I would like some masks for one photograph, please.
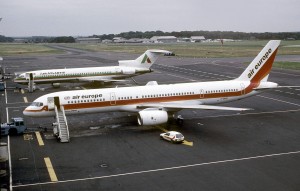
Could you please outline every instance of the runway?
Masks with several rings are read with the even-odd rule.
[[[117,112],[113,113],[104,113],[76,116],[68,116],[68,122],[70,130],[71,142],[64,144],[57,142],[52,135],[52,129],[53,118],[33,118],[25,117],[25,121],[30,131],[26,136],[16,136],[10,137],[10,142],[12,169],[12,180],[11,185],[14,190],[300,190],[300,128],[300,88],[283,88],[273,91],[269,91],[253,97],[235,102],[223,104],[225,106],[252,108],[252,110],[240,113],[231,111],[214,111],[184,110],[179,113],[184,117],[184,122],[181,126],[173,122],[164,125],[145,127],[137,126],[136,117],[130,113]],[[107,87],[122,86],[144,85],[149,81],[155,80],[160,84],[201,81],[229,80],[239,76],[253,58],[196,58],[160,57],[152,68],[154,72],[133,78],[137,84],[130,80],[124,84],[108,84]],[[107,52],[91,52],[58,46],[55,48],[64,49],[67,53],[61,55],[4,57],[5,70],[10,73],[40,69],[85,67],[117,65],[117,60],[135,59],[138,55]],[[1,122],[5,122],[12,117],[22,116],[22,110],[38,97],[47,93],[66,90],[89,88],[84,84],[63,84],[61,88],[53,88],[47,85],[39,87],[34,93],[28,93],[24,85],[21,90],[13,89],[16,85],[10,80],[6,80],[5,85],[12,88],[1,93]],[[268,79],[283,86],[300,86],[300,71],[273,68]],[[190,144],[173,144],[159,139],[159,134],[165,130],[176,130],[182,133]],[[279,56],[275,60],[292,61],[300,61],[300,56]]]

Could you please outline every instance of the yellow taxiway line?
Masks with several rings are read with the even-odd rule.
[[[185,140],[181,143],[188,146],[193,146],[193,142],[190,142]]]
[[[49,157],[45,157],[47,158],[44,158],[45,163],[49,174],[50,176],[51,181],[53,182],[57,182],[58,180],[52,165],[51,161]]]
[[[40,132],[36,131],[35,133],[39,144],[39,146],[44,146],[44,143],[42,138]]]

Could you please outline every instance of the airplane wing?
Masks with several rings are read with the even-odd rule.
[[[254,88],[254,90],[262,90],[273,89],[288,88],[299,88],[300,86],[278,86],[276,87],[262,87]]]
[[[109,78],[92,77],[85,77],[83,78],[78,78],[79,81],[88,82],[97,82],[95,81],[100,82],[124,82],[128,80],[120,80]]]
[[[194,109],[211,110],[226,110],[237,111],[241,111],[252,110],[249,108],[243,108],[229,107],[221,106],[203,105],[190,105],[169,103],[147,103],[149,104],[145,104],[137,105],[137,108],[145,109],[148,108],[157,108],[174,109],[179,109],[177,110],[186,109]]]

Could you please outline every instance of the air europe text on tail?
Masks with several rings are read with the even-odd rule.
[[[267,44],[256,57],[249,65],[246,69],[236,80],[243,81],[249,81],[257,83],[261,81],[267,81],[268,76],[271,70],[280,42],[279,40],[272,40],[267,43]]]

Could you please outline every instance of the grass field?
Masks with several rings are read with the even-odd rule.
[[[55,49],[53,49],[44,45],[45,44],[24,44],[6,43],[0,43],[0,56],[8,56],[27,55],[41,55],[56,54],[60,54],[65,52]]]
[[[288,69],[300,70],[300,63],[298,62],[276,62],[272,65],[277,68]]]
[[[182,57],[216,58],[237,57],[253,57],[257,55],[259,51],[263,48],[268,41],[240,41],[236,42],[225,42],[223,46],[219,43],[186,43],[164,44],[101,44],[103,43],[95,44],[80,44],[76,43],[64,44],[59,44],[68,47],[86,50],[98,52],[100,51],[117,52],[121,52],[141,54],[148,49],[163,49],[173,51],[177,56]],[[34,55],[38,55],[61,54],[65,52],[55,49],[49,47],[44,44],[14,44],[0,43],[0,56]],[[300,41],[282,41],[277,55],[300,55]],[[275,63],[275,67],[282,68],[296,69],[299,70],[300,68],[300,63],[292,62],[285,62],[283,63]]]
[[[100,44],[66,44],[66,46],[76,48],[98,52],[99,51],[119,52],[136,53],[141,53],[148,49],[164,49],[172,51],[178,56],[187,57],[196,57],[209,58],[216,57],[220,58],[229,57],[249,57],[256,56],[258,52],[262,49],[268,41],[242,41],[238,42],[225,42],[223,46],[219,43],[187,43],[165,44]],[[300,41],[282,41],[279,49],[278,54],[285,55],[300,55]]]

